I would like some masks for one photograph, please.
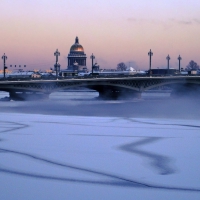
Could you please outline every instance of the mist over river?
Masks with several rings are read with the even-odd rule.
[[[98,99],[98,93],[92,90],[78,91],[74,91],[61,92],[57,92],[50,94],[49,100],[29,101],[1,101],[0,106],[1,112],[31,113],[38,114],[77,116],[99,116],[124,117],[157,118],[180,119],[200,119],[200,104],[199,97],[195,98],[194,97],[176,98],[171,98],[169,93],[146,93],[142,94],[142,98],[140,99],[135,98],[123,100],[106,100]],[[0,92],[0,98],[2,98],[10,95],[4,92]]]

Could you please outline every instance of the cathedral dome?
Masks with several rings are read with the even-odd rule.
[[[79,40],[77,36],[75,39],[75,43],[71,46],[70,51],[70,53],[79,53],[77,54],[81,53],[79,54],[84,54],[84,50],[82,46],[82,45],[79,44]]]

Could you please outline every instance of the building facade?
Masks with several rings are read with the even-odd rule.
[[[67,58],[68,58],[68,60],[67,69],[61,70],[59,74],[59,75],[63,77],[70,76],[75,76],[80,72],[87,72],[86,60],[87,58],[85,52],[84,54],[84,49],[80,43],[79,45],[79,40],[77,36],[75,39],[75,43],[71,46],[70,51]]]
[[[75,70],[82,70],[83,68],[87,68],[86,65],[86,60],[87,58],[85,52],[84,54],[84,49],[80,43],[79,45],[79,40],[77,36],[75,39],[75,43],[71,46],[70,51],[68,55],[68,64],[67,69],[70,70],[74,70],[74,68],[76,65],[76,69],[78,65],[78,69]],[[74,65],[75,63],[75,66]]]

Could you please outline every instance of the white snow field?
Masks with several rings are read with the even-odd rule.
[[[0,113],[0,200],[80,200],[101,200],[105,199],[110,200],[130,200],[128,199],[143,200],[196,200],[200,199],[200,122],[197,120],[181,120],[134,118],[100,117],[58,116],[31,114],[24,114]]]

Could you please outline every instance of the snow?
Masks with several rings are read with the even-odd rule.
[[[109,199],[144,199],[155,200],[160,199],[193,200],[200,199],[200,154],[199,150],[200,138],[200,124],[199,120],[179,120],[140,118],[98,117],[59,116],[32,114],[0,113],[0,181],[1,185],[0,190],[0,200],[37,199],[81,199],[94,200]]]

